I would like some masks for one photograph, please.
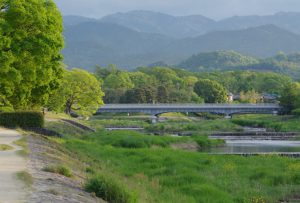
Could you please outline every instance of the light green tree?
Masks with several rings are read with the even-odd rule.
[[[60,53],[63,47],[62,24],[62,18],[56,6],[52,0],[0,0],[0,77],[0,95],[2,99],[1,105],[11,106],[15,109],[26,109],[40,106],[46,103],[51,92],[59,87],[59,83],[62,75],[62,70],[61,66],[62,56]]]
[[[300,108],[300,83],[296,82],[292,83],[291,83],[287,85],[286,85],[281,94],[280,103],[283,106],[290,112],[293,110]]]
[[[80,115],[89,116],[96,112],[97,110],[103,103],[102,96],[103,98],[104,94],[101,89],[101,85],[94,75],[84,70],[78,69],[74,69],[70,71],[65,71],[63,81],[61,86],[52,96],[49,101],[48,106],[51,109],[58,111],[65,111],[65,113],[70,114],[74,112]]]
[[[227,90],[220,84],[218,82],[207,79],[200,79],[195,85],[194,91],[202,98],[204,98],[204,101],[207,103],[224,103],[228,101],[227,92]]]

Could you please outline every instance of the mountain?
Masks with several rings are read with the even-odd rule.
[[[232,31],[218,31],[209,33],[195,38],[191,38],[183,39],[179,40],[168,48],[169,51],[173,50],[173,54],[178,58],[183,56],[188,57],[196,53],[217,51],[218,50],[231,50],[239,52],[243,54],[258,57],[266,57],[274,55],[281,51],[286,53],[290,53],[300,51],[300,35],[298,35],[272,25],[264,25],[266,26],[255,27],[242,30]]]
[[[109,15],[97,20],[95,19],[77,16],[64,16],[64,23],[66,26],[80,24],[79,23],[100,21],[100,22],[117,24],[139,32],[152,33],[160,34],[179,39],[191,37],[195,37],[215,31],[226,31],[239,30],[271,24],[294,33],[300,34],[300,13],[296,12],[281,12],[273,15],[259,16],[255,15],[251,16],[236,16],[225,19],[219,21],[215,21],[206,17],[200,15],[182,16],[174,16],[157,12],[147,11],[140,10],[142,11],[132,11],[125,13],[117,13]]]
[[[160,50],[172,42],[173,40],[162,35],[138,32],[116,24],[105,23],[97,21],[98,22],[92,22],[82,23],[77,25],[65,27],[65,31],[64,36],[65,36],[66,46],[63,52],[66,64],[72,67],[80,67],[92,70],[96,64],[105,65],[113,63],[126,68],[140,66],[151,63],[160,58],[160,54],[164,54],[158,50]]]
[[[97,64],[104,66],[108,64],[113,63],[123,68],[134,68],[140,66],[144,66],[159,61],[163,61],[168,64],[177,64],[187,58],[195,54],[220,50],[233,50],[247,55],[259,57],[268,57],[274,55],[280,51],[290,53],[300,51],[300,36],[272,25],[263,26],[234,31],[218,31],[209,33],[195,38],[173,39],[164,35],[140,32],[116,24],[106,23],[95,21],[65,27],[65,32],[66,46],[63,52],[66,64],[72,67],[81,67],[91,70]]]
[[[132,11],[127,13],[118,13],[110,15],[104,17],[99,21],[104,22],[113,23],[127,27],[139,32],[156,33],[161,34],[175,38],[179,38],[192,37],[200,35],[206,33],[215,23],[215,21],[200,15],[187,16],[177,17],[161,13],[149,11]]]
[[[296,33],[300,34],[300,13],[298,12],[281,12],[273,15],[261,16],[237,16],[225,19],[220,21],[216,23],[214,29],[217,30],[232,30],[245,29],[251,27],[255,27],[270,24],[276,25],[276,26],[287,30]]]
[[[80,16],[68,15],[70,16],[65,16],[63,17],[64,25],[67,26],[77,25],[78,24],[88,22],[95,22],[96,20],[97,19],[89,18]]]

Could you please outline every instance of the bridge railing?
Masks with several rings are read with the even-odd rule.
[[[265,107],[276,108],[280,108],[280,105],[276,104],[265,103],[259,104],[192,104],[186,103],[188,104],[106,104],[101,107],[102,108],[162,108],[167,107],[165,108],[172,107],[177,107],[181,108],[188,107],[193,107],[197,108],[202,107],[231,107],[244,108],[251,107],[249,108],[256,107]]]

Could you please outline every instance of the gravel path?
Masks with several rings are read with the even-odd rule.
[[[27,195],[25,186],[21,181],[17,180],[16,175],[19,172],[26,170],[26,160],[24,157],[17,155],[17,151],[22,149],[22,148],[12,143],[22,137],[17,131],[4,129],[0,128],[0,144],[4,144],[12,146],[14,150],[4,151],[0,151],[0,203],[16,203],[25,202],[26,196]]]

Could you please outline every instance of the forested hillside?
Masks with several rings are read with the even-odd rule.
[[[221,51],[217,52],[201,53],[193,56],[179,64],[178,66],[187,70],[203,72],[210,71],[242,70],[263,71],[269,72],[268,71],[289,75],[293,78],[296,79],[300,78],[300,54],[296,53],[287,55],[281,52],[276,55],[275,56],[263,59],[259,59],[248,56],[242,55],[236,52],[232,51]]]

